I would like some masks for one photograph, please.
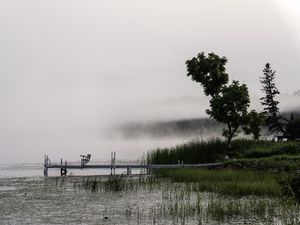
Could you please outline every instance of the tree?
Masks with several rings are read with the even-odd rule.
[[[253,134],[253,138],[255,139],[259,139],[261,135],[261,126],[263,123],[264,119],[264,115],[263,113],[259,113],[254,110],[251,110],[246,117],[245,121],[246,120],[244,125],[243,126],[244,133],[248,135]]]
[[[294,140],[298,138],[300,138],[300,119],[299,117],[295,117],[293,113],[292,112],[289,120],[286,126],[286,135],[289,140]]]
[[[190,60],[186,61],[187,69],[187,76],[191,76],[192,80],[198,82],[203,86],[205,94],[211,97],[210,102],[210,109],[206,110],[207,114],[219,122],[224,124],[227,126],[223,130],[223,135],[227,140],[227,146],[225,150],[225,156],[229,152],[232,139],[242,130],[248,134],[253,133],[255,137],[259,137],[260,132],[258,115],[254,110],[250,113],[247,112],[250,102],[249,95],[247,86],[245,84],[241,84],[237,81],[233,81],[231,85],[227,85],[229,79],[225,66],[228,60],[224,57],[220,57],[213,53],[209,53],[207,58],[203,52],[198,54],[196,58],[195,57]]]
[[[228,83],[228,76],[225,66],[227,62],[226,56],[221,58],[217,55],[213,53],[209,53],[207,57],[205,56],[204,52],[197,54],[197,57],[192,58],[191,60],[186,60],[187,70],[188,71],[187,76],[190,76],[193,81],[201,83],[204,88],[204,91],[207,96],[214,96],[219,93],[222,86]]]
[[[263,70],[263,72],[264,76],[260,78],[260,81],[263,87],[261,90],[265,93],[264,97],[260,98],[262,106],[263,105],[264,106],[263,111],[265,118],[265,123],[267,126],[270,133],[276,134],[280,134],[285,135],[285,129],[284,129],[286,121],[283,117],[279,115],[279,110],[278,106],[279,102],[275,100],[276,95],[280,94],[280,93],[274,83],[275,75],[276,71],[273,71],[269,63],[268,62]]]
[[[227,154],[230,149],[232,140],[237,134],[238,130],[244,123],[246,119],[247,113],[247,109],[249,106],[250,101],[249,98],[248,90],[245,84],[240,85],[238,81],[233,81],[232,85],[222,87],[219,93],[213,97],[210,101],[210,107],[212,108],[205,111],[213,118],[219,122],[224,124],[228,127],[223,129],[223,134],[227,139],[227,148],[225,154]]]

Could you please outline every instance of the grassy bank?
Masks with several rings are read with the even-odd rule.
[[[155,164],[175,164],[179,161],[184,161],[184,163],[196,163],[225,162],[221,167],[214,169],[190,169],[162,170],[154,172],[159,176],[170,178],[176,182],[183,182],[194,183],[194,186],[200,191],[207,191],[238,196],[250,195],[265,196],[293,196],[300,201],[300,177],[297,173],[300,169],[300,142],[284,142],[280,143],[271,141],[263,140],[258,141],[241,139],[233,141],[230,155],[232,159],[223,161],[223,151],[226,145],[225,141],[217,139],[215,140],[200,142],[192,142],[174,147],[169,149],[158,149],[153,151],[148,154],[148,162]]]

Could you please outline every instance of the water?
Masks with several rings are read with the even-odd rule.
[[[159,179],[148,176],[139,176],[115,178],[120,182],[109,181],[108,176],[74,176],[82,173],[95,174],[109,174],[111,171],[87,170],[87,172],[75,170],[66,177],[58,177],[60,170],[54,169],[48,178],[43,178],[43,165],[34,163],[30,164],[0,164],[0,225],[56,225],[61,224],[88,225],[101,224],[118,225],[131,224],[135,225],[158,224],[205,224],[209,225],[220,224],[224,225],[235,224],[268,224],[273,225],[300,224],[300,211],[298,206],[288,204],[282,199],[274,199],[258,197],[236,198],[198,191],[197,184],[172,183],[168,180]],[[118,192],[112,185],[119,185]]]
[[[0,224],[24,225],[25,224],[123,224],[126,220],[126,209],[127,205],[136,208],[145,208],[145,203],[155,204],[158,198],[157,193],[140,193],[139,198],[137,198],[135,193],[131,192],[121,196],[113,193],[97,194],[86,191],[81,191],[73,188],[71,180],[65,183],[61,186],[57,186],[55,179],[49,178],[45,180],[42,178],[1,178],[0,203],[1,207],[0,214]],[[70,178],[75,182],[77,178]]]
[[[5,178],[0,178],[0,225],[56,225],[60,224],[89,225],[95,224],[114,225],[134,224],[132,225],[161,224],[169,225],[174,224],[205,224],[209,225],[220,224],[226,225],[233,224],[272,224],[276,225],[299,224],[299,208],[292,207],[286,208],[286,204],[277,199],[267,199],[254,197],[237,199],[210,193],[194,191],[192,184],[172,183],[166,180],[156,180],[150,177],[138,177],[122,178],[124,182],[122,188],[118,191],[107,188],[108,177],[78,177],[55,177],[45,178],[41,177]],[[99,181],[97,188],[93,188],[87,181]]]
[[[0,164],[0,180],[1,178],[10,177],[39,177],[43,176],[43,164],[41,163],[19,163],[17,164]]]

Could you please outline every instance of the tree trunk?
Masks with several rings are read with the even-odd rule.
[[[224,155],[224,159],[228,158],[229,156],[228,155],[231,149],[231,143],[233,136],[231,133],[228,137],[225,150]]]

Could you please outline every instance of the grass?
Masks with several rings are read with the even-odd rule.
[[[255,158],[244,158],[240,159],[230,160],[225,163],[224,167],[235,169],[248,169],[264,171],[283,172],[289,173],[294,172],[296,172],[300,167],[300,155],[288,155],[284,154],[282,155],[277,155],[269,157]]]
[[[262,172],[247,170],[237,171],[239,170],[221,169],[216,170],[198,169],[172,169],[168,170],[160,170],[156,172],[158,176],[171,178],[175,182],[190,182],[194,183],[193,188],[199,191],[205,191],[214,192],[222,194],[228,194],[236,196],[254,195],[261,196],[279,196],[282,194],[281,187],[276,177],[273,173],[269,172]]]
[[[169,149],[158,149],[148,154],[148,160],[152,163],[175,163],[179,160],[188,163],[203,163],[223,161],[223,165],[213,170],[197,169],[182,169],[160,170],[155,172],[156,175],[161,177],[170,178],[175,182],[187,182],[194,183],[194,187],[199,191],[206,191],[236,196],[254,195],[261,196],[292,196],[300,202],[300,177],[297,172],[300,168],[300,142],[284,142],[280,143],[276,142],[263,140],[259,141],[242,139],[233,141],[232,145],[231,154],[232,159],[225,162],[221,159],[223,150],[225,146],[225,142],[218,139],[204,142],[192,142]]]
[[[147,190],[151,190],[158,187],[166,180],[162,179],[159,179],[153,176],[147,176],[129,177],[125,175],[115,175],[111,176],[99,176],[83,177],[79,180],[77,179],[72,182],[73,188],[80,190],[85,190],[98,193],[101,192],[108,192],[137,191],[142,188]],[[55,185],[58,186],[58,184]]]
[[[198,163],[213,162],[223,154],[224,144],[221,140],[217,139],[211,141],[207,141],[199,142],[193,141],[189,143],[176,146],[175,148],[171,148],[157,149],[148,153],[148,157],[147,158],[149,163],[154,164],[174,164],[178,162],[178,160],[183,161],[186,163]]]
[[[147,157],[148,163],[157,164],[175,164],[179,161],[184,161],[184,163],[207,163],[221,161],[223,160],[224,151],[226,144],[226,142],[220,139],[212,139],[214,140],[202,141],[193,141],[171,148],[157,149],[148,153]],[[232,146],[230,156],[232,158],[240,159],[245,158],[250,159],[254,159],[266,157],[270,157],[278,155],[300,155],[300,143],[294,142],[282,142],[280,143],[272,141],[264,140],[237,139],[232,142]]]
[[[121,176],[99,177],[75,177],[61,178],[56,181],[56,185],[60,188],[59,182],[62,181],[65,187],[70,182],[75,187],[76,192],[81,191],[87,191],[93,195],[97,195],[114,196],[114,198],[127,198],[134,193],[134,197],[138,198],[142,195],[151,193],[155,193],[156,199],[152,204],[145,207],[141,205],[133,205],[125,200],[122,211],[117,217],[124,216],[128,224],[218,224],[222,223],[231,224],[237,223],[256,224],[270,224],[295,225],[300,223],[299,215],[300,211],[299,204],[292,200],[281,195],[281,187],[277,182],[271,172],[241,171],[224,169],[220,170],[186,169],[162,170],[166,173],[170,173],[174,176],[173,181],[181,181],[170,184],[169,179],[159,178],[151,176],[131,177]],[[113,209],[105,208],[103,212],[104,217],[113,217]],[[216,189],[205,189],[208,187]],[[169,177],[171,174],[164,174]],[[214,192],[205,192],[208,190]]]
[[[300,168],[300,142],[278,142],[263,140],[237,139],[232,142],[231,155],[231,160],[223,161],[223,151],[227,143],[219,139],[198,142],[194,141],[171,148],[157,149],[148,153],[148,163],[157,164],[175,164],[179,161],[184,161],[184,163],[198,163],[225,162],[222,166],[213,170],[193,169],[160,170],[155,172],[156,175],[163,177],[170,178],[175,182],[190,182],[195,183],[198,191],[207,191],[236,196],[254,195],[263,196],[293,196],[300,201],[300,178],[296,173]]]

